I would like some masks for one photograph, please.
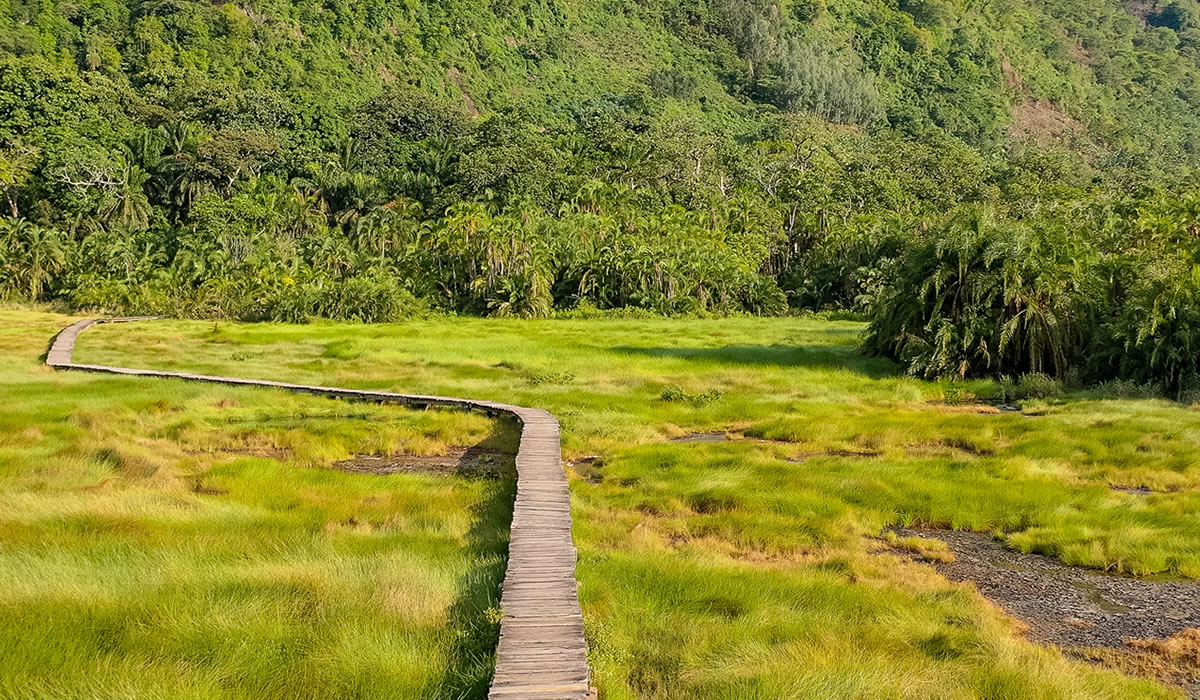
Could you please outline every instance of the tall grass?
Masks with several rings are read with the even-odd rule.
[[[1200,527],[1196,522],[1200,415],[1188,406],[1151,399],[1119,400],[1075,396],[1027,401],[1017,413],[961,401],[965,395],[1001,395],[1004,388],[984,380],[955,386],[957,406],[946,402],[947,386],[898,375],[893,364],[857,353],[860,323],[811,319],[638,320],[610,319],[526,321],[436,318],[391,326],[167,323],[98,328],[80,340],[79,360],[495,399],[548,408],[561,418],[567,459],[599,456],[570,471],[581,593],[593,670],[603,697],[765,697],[1006,698],[1169,697],[1162,688],[1078,663],[1023,640],[1016,625],[967,587],[948,583],[928,569],[887,553],[877,537],[888,525],[919,523],[994,533],[1012,547],[1048,553],[1074,564],[1125,572],[1200,577]],[[716,444],[669,442],[669,438],[702,431],[726,431],[749,439]],[[1109,486],[1146,486],[1152,495],[1121,492]],[[231,440],[225,429],[244,423],[214,429],[206,440]],[[362,653],[391,653],[367,639]],[[676,395],[714,397],[703,401],[669,400]],[[136,394],[145,384],[121,385]],[[85,381],[52,375],[56,382]]]
[[[422,697],[478,695],[488,687],[496,632],[497,586],[502,575],[512,494],[511,481],[413,475],[378,476],[347,474],[323,467],[354,454],[437,453],[454,444],[513,445],[512,428],[476,415],[340,403],[278,392],[49,371],[38,356],[66,318],[47,314],[0,312],[0,354],[5,360],[0,393],[0,566],[0,698],[86,697],[241,698]]]

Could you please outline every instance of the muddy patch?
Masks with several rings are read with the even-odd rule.
[[[988,535],[968,532],[895,528],[896,537],[910,541],[933,540],[944,542],[953,556],[930,562],[944,577],[957,582],[971,581],[980,593],[1029,626],[1028,636],[1037,641],[1062,647],[1068,655],[1122,669],[1127,672],[1155,677],[1182,687],[1192,698],[1200,698],[1200,651],[1192,659],[1188,654],[1200,631],[1200,583],[1188,581],[1150,580],[1110,574],[1069,566],[1047,556],[1009,551]],[[920,547],[906,546],[905,551],[914,559],[931,561],[919,553]]]
[[[198,478],[193,480],[191,487],[192,492],[200,495],[219,496],[226,495],[230,493],[228,489],[223,488],[207,484],[201,479]]]
[[[926,404],[943,413],[952,414],[999,415],[1009,413],[1022,413],[1022,406],[1017,403],[1009,403],[1001,401],[993,401],[979,402],[975,401],[965,402],[939,400],[928,400]]]
[[[736,438],[725,432],[703,432],[701,433],[692,433],[677,437],[671,438],[669,442],[678,443],[716,443],[730,441]]]
[[[683,444],[694,444],[728,442],[743,442],[780,445],[797,444],[785,439],[772,439],[761,437],[753,437],[737,432],[693,432],[668,439],[668,442]],[[881,454],[874,450],[839,449],[824,449],[820,450],[806,450],[786,458],[785,461],[798,465],[817,457],[850,457],[850,459],[873,459]]]
[[[445,476],[453,475],[492,478],[500,478],[513,474],[515,469],[515,459],[513,454],[495,449],[479,447],[450,447],[445,455],[424,456],[410,455],[375,456],[359,455],[347,460],[335,462],[330,467],[347,472],[383,475],[392,474],[427,474]]]
[[[602,470],[604,466],[604,462],[602,457],[595,455],[577,458],[566,462],[566,465],[572,469],[579,477],[593,484],[599,484],[603,482],[605,477]]]
[[[768,445],[792,445],[797,444],[790,441],[747,436],[740,433],[722,432],[715,431],[709,432],[691,433],[669,439],[670,443],[692,444],[734,442],[753,443]],[[880,452],[872,450],[833,449],[803,451],[789,457],[785,461],[796,464],[800,464],[817,457],[870,458],[875,458],[881,456]]]
[[[788,463],[801,464],[813,458],[820,457],[830,457],[853,458],[867,459],[879,457],[880,453],[873,451],[861,450],[832,449],[834,450],[807,451],[786,459]]]
[[[291,459],[292,455],[291,450],[285,448],[267,447],[229,447],[225,448],[193,449],[184,449],[185,453],[191,455],[225,455],[230,456],[263,458],[284,461]]]
[[[1149,488],[1141,487],[1134,487],[1110,484],[1109,486],[1110,490],[1134,495],[1147,496],[1151,495],[1155,492]]]

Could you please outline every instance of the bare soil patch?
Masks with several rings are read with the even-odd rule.
[[[1012,121],[1008,130],[1012,138],[1030,141],[1040,145],[1047,145],[1062,142],[1074,133],[1082,133],[1082,128],[1078,123],[1049,100],[1041,99],[1027,101],[1012,105]]]
[[[922,556],[915,546],[903,550],[917,560],[929,561],[941,574],[952,581],[973,583],[980,593],[1028,626],[1028,636],[1036,641],[1061,647],[1070,656],[1118,668],[1128,673],[1154,677],[1182,688],[1193,698],[1200,698],[1200,583],[1192,581],[1148,579],[1114,575],[1066,565],[1051,557],[1010,551],[990,536],[981,533],[903,528],[893,530],[898,537],[943,541],[954,556],[934,561]]]
[[[604,461],[602,457],[598,456],[586,456],[565,462],[579,477],[593,484],[598,484],[603,482],[605,477],[602,470],[604,466]]]
[[[829,457],[858,458],[867,459],[881,456],[879,452],[867,450],[856,450],[834,449],[832,450],[826,450],[802,452],[786,460],[789,462],[799,464],[815,457]]]
[[[1111,490],[1136,495],[1147,496],[1151,495],[1155,492],[1149,488],[1138,486],[1138,487],[1110,484],[1109,487]]]
[[[735,437],[725,432],[703,432],[701,433],[692,433],[677,437],[671,438],[669,442],[682,443],[714,443],[723,442],[736,439]]]
[[[192,482],[191,491],[196,494],[217,496],[226,495],[230,492],[228,489],[210,485],[204,483],[201,479],[197,478]]]
[[[291,450],[285,448],[267,447],[226,447],[224,448],[192,449],[184,449],[185,453],[191,455],[209,455],[213,454],[230,455],[241,457],[251,457],[273,459],[279,461],[288,461],[292,455]]]
[[[418,473],[445,476],[453,475],[492,478],[509,476],[515,473],[515,456],[511,453],[485,447],[450,447],[445,455],[420,456],[416,455],[402,455],[382,456],[358,455],[350,459],[333,463],[331,467],[342,471],[382,475],[391,474]]]
[[[1000,402],[988,403],[980,403],[974,400],[967,402],[948,402],[944,400],[929,400],[926,404],[944,414],[991,415],[999,415],[1005,413],[1012,413],[1021,411],[1020,405]]]

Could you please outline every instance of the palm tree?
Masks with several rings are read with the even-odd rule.
[[[201,196],[208,187],[199,172],[200,165],[196,152],[199,136],[195,128],[189,122],[176,122],[159,126],[157,135],[164,145],[161,152],[161,161],[154,170],[155,177],[150,186],[171,210],[172,220],[177,221],[184,217],[193,202]]]
[[[133,162],[133,154],[127,151],[118,157],[117,177],[118,182],[110,191],[111,202],[102,213],[108,222],[116,221],[126,228],[141,230],[147,227],[153,210],[145,191],[146,184],[150,181],[150,175],[144,170]]]
[[[13,269],[14,290],[21,279],[31,301],[36,301],[41,295],[52,276],[62,271],[66,261],[66,251],[61,233],[56,230],[42,227],[23,219],[8,219],[3,226],[10,261],[8,266]]]

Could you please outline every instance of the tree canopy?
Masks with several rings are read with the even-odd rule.
[[[162,312],[203,317],[392,319],[426,309],[537,317],[571,308],[637,308],[659,313],[780,313],[790,309],[849,309],[873,316],[866,346],[928,376],[1036,372],[1131,377],[1181,391],[1199,380],[1189,359],[1195,308],[1196,169],[1200,155],[1200,8],[1194,0],[1151,0],[1134,6],[1113,0],[614,0],[606,3],[251,0],[221,4],[191,0],[11,1],[0,8],[0,295],[121,312]]]

